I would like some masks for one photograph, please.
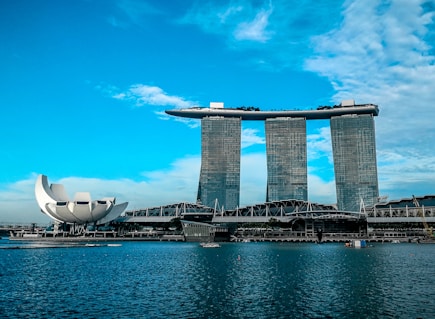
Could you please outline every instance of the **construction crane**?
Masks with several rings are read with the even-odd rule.
[[[426,221],[425,217],[425,213],[421,207],[417,199],[414,195],[412,195],[414,204],[417,209],[417,215],[422,218],[422,221],[426,234],[427,237],[432,238],[433,236],[432,229],[428,224]]]

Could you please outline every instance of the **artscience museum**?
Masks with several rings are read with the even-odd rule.
[[[97,226],[108,223],[120,216],[123,211],[127,208],[128,202],[119,204],[115,204],[115,197],[108,197],[96,200],[91,200],[91,195],[87,192],[78,192],[74,195],[74,199],[70,200],[62,184],[53,184],[49,185],[47,176],[43,175],[39,175],[35,185],[35,196],[38,204],[42,212],[52,218],[55,222],[80,225],[93,224]]]

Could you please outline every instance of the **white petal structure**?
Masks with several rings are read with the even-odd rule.
[[[70,200],[62,184],[48,184],[47,176],[43,175],[39,175],[35,185],[35,196],[41,211],[56,221],[61,222],[81,224],[94,223],[98,225],[107,223],[117,218],[126,209],[128,202],[115,205],[115,197],[101,199],[92,201],[89,192],[79,192],[75,194],[73,202]]]

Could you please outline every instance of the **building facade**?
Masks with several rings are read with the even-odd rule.
[[[307,200],[307,154],[306,131],[306,122],[305,118],[270,118],[265,121],[266,144],[267,162],[267,186],[266,201],[277,201],[290,199]]]
[[[198,189],[197,202],[207,206],[213,207],[217,199],[219,206],[225,209],[234,209],[239,206],[240,190],[240,160],[241,138],[241,118],[211,117],[204,117],[201,121],[201,164],[200,179]]]
[[[345,115],[331,118],[330,123],[336,185],[337,205],[339,210],[354,211],[359,211],[362,202],[366,205],[374,205],[379,197],[378,186],[376,154],[374,119],[372,115],[356,115]]]
[[[376,104],[355,104],[354,100],[344,100],[340,105],[328,106],[320,106],[316,109],[306,110],[263,111],[252,107],[224,108],[223,103],[211,103],[209,108],[199,107],[164,111],[168,114],[175,116],[202,119],[202,150],[201,169],[197,200],[203,205],[214,207],[217,198],[221,209],[233,210],[239,205],[240,185],[240,164],[241,120],[265,121],[268,172],[266,202],[292,199],[307,200],[307,161],[306,120],[330,119],[330,123],[336,184],[337,206],[339,210],[355,212],[360,211],[360,204],[373,205],[379,197],[378,186],[374,118],[380,112]]]

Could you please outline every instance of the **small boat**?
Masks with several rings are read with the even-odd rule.
[[[345,243],[345,247],[352,248],[366,248],[367,246],[367,244],[365,240],[352,240]]]
[[[218,248],[222,247],[217,243],[213,242],[210,242],[206,243],[200,243],[200,246],[204,248]]]

